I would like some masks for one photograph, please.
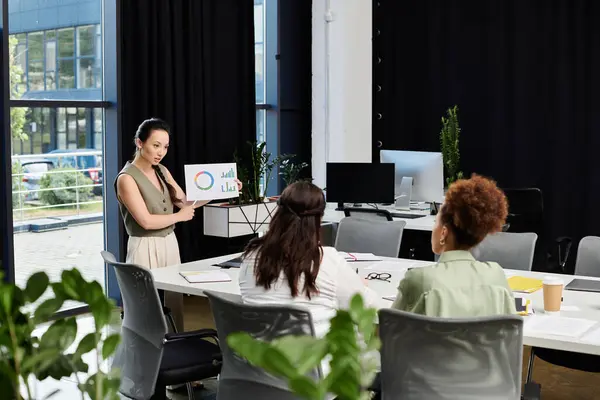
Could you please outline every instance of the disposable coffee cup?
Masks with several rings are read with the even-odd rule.
[[[559,312],[561,308],[563,287],[564,283],[561,279],[553,277],[545,277],[543,281],[543,291],[544,311],[551,313]]]

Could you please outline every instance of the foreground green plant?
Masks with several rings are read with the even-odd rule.
[[[363,299],[359,294],[352,298],[349,310],[338,310],[335,317],[331,318],[331,327],[326,336],[320,339],[310,336],[286,336],[270,342],[260,341],[243,332],[232,333],[227,339],[229,346],[252,364],[288,381],[290,389],[297,395],[309,400],[323,400],[329,392],[341,400],[364,400],[369,398],[367,387],[371,384],[376,374],[378,365],[377,354],[380,344],[375,325],[376,309],[364,308]],[[329,357],[330,373],[321,380],[315,380],[306,374],[318,367],[326,357]]]
[[[458,106],[455,105],[447,110],[447,117],[442,117],[442,128],[440,134],[441,147],[446,178],[446,183],[448,186],[455,181],[463,178],[463,174],[460,170],[460,158],[459,143],[461,128],[460,130],[458,119]]]
[[[3,398],[33,400],[31,386],[31,381],[37,380],[41,381],[49,377],[57,380],[73,375],[77,379],[82,399],[86,393],[92,400],[118,399],[117,393],[120,383],[120,378],[116,371],[104,372],[101,364],[114,353],[120,341],[120,334],[113,334],[104,338],[102,332],[109,325],[114,304],[105,295],[99,283],[95,281],[89,282],[83,278],[77,269],[62,271],[61,281],[50,283],[47,275],[43,271],[32,275],[23,289],[13,284],[6,283],[0,275],[0,392]],[[40,338],[33,335],[34,330],[41,324],[49,322],[66,301],[77,301],[88,305],[94,320],[95,331],[84,336],[74,351],[67,352],[74,343],[77,335],[77,324],[76,317],[67,317],[54,320]],[[89,366],[81,357],[94,350],[96,351],[95,363],[97,372],[84,381],[80,381],[77,372],[88,372]],[[54,295],[39,303],[49,287]],[[23,388],[27,395],[20,393]],[[57,391],[46,397],[55,395]]]

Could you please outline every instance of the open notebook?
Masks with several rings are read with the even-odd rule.
[[[181,271],[178,273],[190,283],[200,283],[223,282],[229,282],[233,279],[225,272],[218,270],[210,270],[206,271]]]

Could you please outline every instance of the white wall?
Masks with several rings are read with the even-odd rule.
[[[312,88],[312,169],[315,184],[325,188],[325,162],[371,162],[372,141],[371,137],[372,91],[372,0],[313,0]],[[326,22],[328,14],[331,21]],[[327,66],[329,58],[329,73]]]

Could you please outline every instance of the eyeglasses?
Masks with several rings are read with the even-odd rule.
[[[389,273],[380,273],[372,272],[368,274],[366,278],[368,280],[379,280],[383,281],[390,282],[391,274]]]

